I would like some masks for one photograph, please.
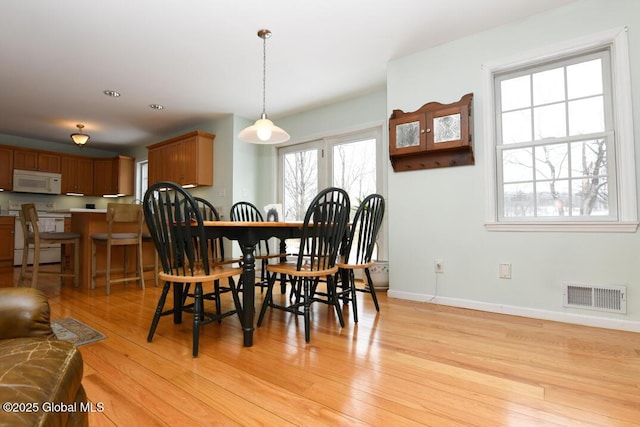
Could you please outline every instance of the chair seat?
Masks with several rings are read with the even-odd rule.
[[[372,267],[374,264],[375,263],[373,261],[369,262],[360,264],[352,264],[340,262],[336,262],[336,266],[343,269],[363,269]]]
[[[170,274],[163,272],[159,272],[158,275],[160,279],[166,282],[179,283],[207,283],[216,280],[242,274],[242,268],[236,267],[231,267],[217,266],[210,269],[210,273],[208,275],[204,274],[188,275]]]
[[[138,235],[135,233],[112,233],[112,240],[125,239],[137,239]],[[106,233],[95,233],[91,235],[91,238],[97,240],[105,240],[105,242],[108,238],[108,234]]]
[[[283,263],[266,265],[269,272],[291,275],[302,277],[321,277],[334,274],[339,271],[337,266],[328,269],[316,270],[311,270],[303,265],[302,270],[297,270],[297,264],[294,262],[285,262]]]
[[[71,240],[76,239],[81,237],[80,233],[68,232],[40,232],[40,240]],[[30,238],[32,238],[33,234],[30,234]]]

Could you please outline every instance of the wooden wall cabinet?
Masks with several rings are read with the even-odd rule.
[[[14,163],[13,168],[21,170],[25,170],[56,173],[61,173],[61,156],[56,154],[41,151],[24,149],[14,149]]]
[[[187,134],[148,146],[148,161],[149,185],[161,181],[167,181],[174,182],[182,186],[213,186],[213,142],[215,135],[199,131],[195,131]]]
[[[437,102],[431,102],[424,105],[417,111],[406,113],[400,110],[394,110],[389,120],[389,150],[390,160],[395,172],[474,164],[474,160],[472,140],[472,114],[471,105],[474,94],[470,93],[465,95],[457,102],[445,105]]]
[[[4,237],[0,241],[0,270],[11,270],[13,267],[14,250],[15,218],[14,216],[0,216],[0,235]]]
[[[70,193],[86,195],[90,195],[94,194],[93,190],[94,178],[94,160],[88,157],[72,156],[61,156],[62,194]]]
[[[13,187],[12,185],[13,173],[13,149],[4,146],[0,146],[0,189],[4,191],[11,191]]]
[[[107,195],[130,196],[134,194],[135,159],[130,157],[120,155],[113,158],[97,159],[93,160],[94,175],[93,188],[94,195],[102,196]]]

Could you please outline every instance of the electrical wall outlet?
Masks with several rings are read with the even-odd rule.
[[[442,259],[436,259],[434,262],[434,271],[437,273],[444,273],[444,264]]]
[[[500,264],[499,265],[499,278],[506,279],[511,279],[511,264],[507,263],[502,263]]]

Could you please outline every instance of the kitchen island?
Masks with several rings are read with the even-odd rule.
[[[106,219],[106,209],[68,208],[55,212],[71,214],[70,231],[81,234],[80,247],[80,286],[89,290],[91,282],[91,235],[95,233],[106,233],[108,226]],[[143,242],[143,265],[153,265],[155,248],[152,242]],[[123,262],[123,247],[114,247],[112,257],[112,269],[121,269],[117,264]],[[98,244],[97,251],[96,268],[100,270],[105,268],[106,255],[104,246]],[[135,224],[114,224],[114,232],[135,232]],[[128,271],[135,273],[135,257],[134,252],[130,250]],[[96,280],[96,289],[106,286],[104,276],[98,276]],[[149,270],[145,274],[145,283],[152,283],[155,273]],[[111,273],[114,278],[122,277],[119,272]]]

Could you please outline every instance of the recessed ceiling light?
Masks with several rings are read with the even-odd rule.
[[[150,104],[149,107],[156,110],[163,110],[164,108],[164,106],[160,104]]]
[[[103,93],[108,96],[113,97],[120,97],[121,95],[118,91],[112,90],[104,90]]]

